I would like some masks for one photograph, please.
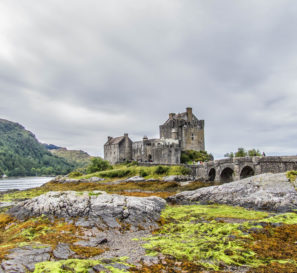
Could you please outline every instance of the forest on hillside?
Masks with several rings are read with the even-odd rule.
[[[75,165],[62,158],[56,156],[49,152],[43,144],[41,144],[31,132],[26,130],[22,125],[6,120],[0,119],[0,175],[15,176],[24,176],[47,175],[67,174],[75,168]]]

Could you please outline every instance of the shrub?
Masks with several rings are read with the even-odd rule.
[[[133,161],[129,163],[128,162],[127,167],[135,166],[138,166],[140,164],[136,161]]]
[[[288,171],[286,175],[287,175],[287,179],[288,177],[290,181],[293,182],[296,180],[297,176],[297,171],[295,170],[291,170],[293,171]]]
[[[182,175],[190,175],[192,172],[193,171],[189,168],[185,167],[181,167],[181,169],[180,170]]]
[[[124,177],[130,175],[134,174],[133,173],[133,171],[128,169],[120,169],[116,170],[113,170],[100,173],[100,176],[104,178],[119,178]]]
[[[112,168],[108,161],[101,159],[103,158],[98,157],[94,157],[91,159],[91,163],[87,168],[87,173],[92,173],[100,171],[103,171]]]
[[[74,171],[70,173],[69,173],[68,177],[73,178],[78,177],[84,175],[80,172],[78,171]]]
[[[169,169],[169,167],[159,165],[156,169],[155,172],[155,174],[159,175],[166,174],[168,173]]]
[[[214,159],[212,154],[209,154],[205,151],[201,151],[187,150],[188,151],[183,151],[181,155],[181,163],[190,164],[193,162],[197,162],[199,161],[203,162],[212,160]]]
[[[149,175],[149,174],[146,170],[142,169],[140,169],[139,174],[141,177],[145,177]]]

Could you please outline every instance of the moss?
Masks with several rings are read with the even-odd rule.
[[[288,269],[288,272],[297,272],[297,234],[296,213],[289,213],[272,216],[265,212],[255,211],[237,207],[232,207],[224,205],[192,205],[190,206],[175,206],[167,207],[162,213],[161,221],[162,226],[156,231],[152,237],[142,239],[148,241],[144,246],[147,250],[149,255],[155,255],[161,253],[181,264],[186,261],[192,264],[212,270],[223,270],[226,265],[252,267],[251,272],[281,272],[281,268]],[[164,270],[162,265],[147,267],[143,265],[143,272],[158,272],[156,268]],[[274,223],[280,222],[284,223],[279,226],[275,227]],[[270,271],[260,271],[264,268],[271,268]],[[277,268],[277,270],[273,271],[272,268]],[[256,267],[258,271],[253,271]],[[266,226],[262,224],[266,222]]]
[[[169,206],[163,211],[162,216],[163,217],[170,220],[172,219],[177,220],[185,219],[189,219],[197,220],[197,216],[199,218],[211,219],[218,218],[235,218],[249,220],[253,220],[262,219],[270,215],[266,212],[250,210],[240,207],[236,207],[225,205],[190,205],[188,206]]]
[[[89,247],[74,245],[72,245],[71,248],[76,254],[82,257],[86,257],[87,258],[99,255],[100,255],[107,249],[101,249],[97,247]]]
[[[244,247],[244,242],[252,237],[246,233],[254,224],[249,223],[242,224],[238,223],[228,223],[212,220],[217,217],[243,219],[247,220],[254,219],[260,219],[267,216],[268,213],[252,211],[242,208],[222,205],[204,206],[192,205],[194,206],[179,206],[169,207],[161,214],[166,224],[158,231],[158,235],[145,239],[149,241],[145,246],[149,253],[161,252],[181,260],[185,259],[195,264],[199,264],[205,267],[218,270],[221,263],[228,265],[240,265],[257,266],[261,265],[261,261],[254,257],[254,252]]]
[[[46,245],[50,245],[53,249],[60,243],[67,243],[71,245],[78,240],[78,236],[82,234],[81,228],[65,222],[64,223],[63,219],[50,221],[50,220],[44,217],[40,217],[36,218],[32,218],[24,222],[19,221],[15,219],[7,224],[5,228],[3,228],[0,234],[0,261],[4,258],[8,251],[14,248],[29,245],[33,247],[37,246]]]
[[[263,220],[263,222],[271,223],[275,223],[292,224],[297,224],[297,213],[295,212],[290,212],[292,213],[287,213],[276,215],[274,216]]]
[[[75,259],[71,259],[67,260],[54,262],[46,262],[36,263],[34,273],[74,273],[72,272],[79,273],[86,273],[94,266],[100,264],[102,265],[113,273],[125,273],[128,271],[118,269],[113,267],[112,264],[105,264],[99,260],[86,260]],[[114,263],[119,263],[126,264],[121,261],[121,259],[116,259],[115,258]]]

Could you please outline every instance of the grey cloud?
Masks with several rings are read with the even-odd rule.
[[[0,109],[2,117],[20,122],[35,133],[43,141],[77,149],[84,149],[93,154],[102,154],[102,147],[108,135],[118,135],[128,132],[134,140],[146,135],[153,137],[158,136],[158,125],[165,121],[169,112],[182,112],[186,106],[192,106],[196,115],[206,121],[206,148],[218,157],[241,146],[258,148],[272,154],[294,154],[296,145],[296,108],[293,102],[297,100],[296,84],[296,55],[297,38],[295,34],[297,4],[291,0],[220,1],[216,0],[202,1],[187,0],[141,1],[132,0],[118,1],[62,1],[55,0],[38,2],[31,0],[23,2],[12,0],[0,2],[0,8],[6,15],[0,19],[0,31],[2,38],[0,48]]]

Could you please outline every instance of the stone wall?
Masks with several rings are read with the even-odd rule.
[[[114,164],[118,162],[119,160],[119,153],[120,155],[119,146],[116,144],[112,145],[105,145],[104,148],[104,159],[109,161],[112,164]]]

